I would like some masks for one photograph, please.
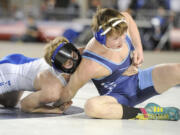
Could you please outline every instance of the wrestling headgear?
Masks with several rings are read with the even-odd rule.
[[[111,26],[107,27],[104,31],[102,27],[104,26],[102,25],[106,25],[104,24],[99,26],[99,30],[94,34],[96,35],[94,35],[96,40],[103,45],[106,45],[106,34],[113,28],[111,27],[115,27],[119,24],[123,22],[126,23],[127,23],[125,19],[124,18],[120,19],[121,18],[113,17],[115,18],[111,18],[107,23],[108,25],[108,23],[112,23]]]
[[[53,54],[51,59],[53,67],[53,68],[62,72],[69,73],[73,73],[76,69],[80,63],[81,59],[81,56],[77,48],[71,43],[61,43],[55,50]],[[68,67],[68,68],[63,65],[68,61],[71,61],[72,66]],[[75,55],[76,57],[73,56]]]

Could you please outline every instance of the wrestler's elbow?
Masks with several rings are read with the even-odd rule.
[[[25,102],[27,101],[23,99],[20,103],[21,106],[21,110],[24,112],[32,112],[34,108],[35,107],[30,106],[29,103]]]

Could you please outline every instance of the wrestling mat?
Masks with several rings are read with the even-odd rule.
[[[83,112],[83,109],[79,107],[73,106],[70,107],[70,108],[66,110],[63,114],[48,114],[32,113],[27,113],[23,112],[18,108],[6,108],[0,107],[0,120],[3,119],[16,119],[31,118],[35,118],[50,117],[58,117],[66,115],[69,115],[81,113]]]

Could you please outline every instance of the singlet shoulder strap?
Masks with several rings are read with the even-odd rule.
[[[126,36],[126,42],[128,43],[130,50],[130,51],[134,51],[134,49],[135,49],[129,36],[127,34]]]

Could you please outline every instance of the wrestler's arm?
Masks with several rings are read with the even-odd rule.
[[[68,83],[69,84],[67,87],[72,86],[71,84],[70,86],[71,83],[74,82],[78,84],[79,85],[75,85],[80,88],[81,86],[82,88],[83,84],[80,84],[75,81],[80,79],[75,79],[80,77],[77,76],[81,75],[79,73],[80,67],[81,68],[84,69],[82,67],[86,64],[82,64],[87,62],[84,62],[84,59],[83,62],[82,61],[80,65],[82,66],[79,66],[79,69],[75,70],[78,72],[76,72],[72,75],[68,74],[68,76],[64,76],[64,77]],[[55,106],[59,106],[62,102],[64,102],[62,98],[64,97],[60,98],[56,103],[54,103]],[[85,48],[86,47],[79,47],[78,49],[81,55],[82,55]],[[65,97],[70,94],[66,91],[68,90],[65,90],[63,90],[67,92],[62,92],[65,94],[63,95],[67,95]],[[69,81],[71,76],[71,80],[70,84],[69,83]],[[74,87],[74,89],[78,90],[79,89]],[[84,78],[82,82],[86,80]],[[64,88],[66,89],[70,89],[72,88]],[[89,81],[91,79],[90,77]],[[84,84],[86,83],[85,81]],[[82,71],[84,71],[83,69]],[[84,73],[83,75],[85,75]],[[86,79],[88,79],[87,77]]]
[[[139,65],[144,61],[143,50],[140,36],[138,28],[135,22],[131,16],[126,12],[122,12],[122,13],[125,17],[128,23],[128,31],[132,40],[132,42],[135,48],[135,51],[133,53],[134,57],[133,55],[133,60],[134,64],[138,66]]]
[[[71,101],[63,104],[64,105],[58,106],[51,106],[46,104],[50,103],[55,102],[59,100],[59,96],[61,95],[62,90],[62,86],[63,86],[60,82],[54,75],[49,72],[43,71],[45,72],[40,73],[36,79],[35,87],[38,87],[39,89],[39,90],[32,93],[27,96],[23,99],[21,101],[21,110],[26,111],[24,112],[39,113],[61,113],[70,106],[72,102]]]
[[[90,60],[86,59],[83,58],[81,62],[76,71],[72,74],[68,83],[64,88],[61,98],[62,101],[65,102],[70,101],[76,94],[80,88],[84,85],[90,80],[93,78],[97,78],[101,76],[100,72],[99,72],[101,69],[93,64],[93,63],[90,62]]]
[[[32,93],[26,97],[21,101],[21,110],[25,112],[34,113],[52,113],[61,114],[72,104],[71,100],[70,102],[67,102],[63,104],[59,107],[59,106],[57,107],[49,105],[46,105],[52,101],[50,101],[48,102],[47,98],[45,96],[41,96],[44,95],[43,91],[41,90],[33,93]]]

